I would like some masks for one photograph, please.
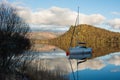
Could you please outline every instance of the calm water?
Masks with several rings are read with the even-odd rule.
[[[79,65],[79,70],[77,71],[75,71],[76,79],[77,77],[77,73],[78,75],[78,79],[76,80],[120,80],[120,54],[119,52],[117,53],[112,53],[109,55],[105,55],[107,56],[100,57],[90,60],[89,60],[86,62]],[[74,80],[73,78],[73,74],[69,73],[71,74],[69,74],[70,80]]]
[[[86,62],[79,64],[78,68],[78,72],[76,69],[76,60],[72,60],[72,64],[74,71],[74,75],[75,73],[76,80],[116,80],[120,80],[120,52],[111,52],[113,53],[109,53],[108,55],[96,57],[92,59],[86,61]],[[44,61],[44,62],[48,68],[50,70],[54,70],[59,69],[64,72],[67,77],[69,77],[70,80],[74,80],[73,77],[73,75],[70,68],[70,65],[67,59],[65,52],[62,50],[57,49],[55,50],[51,50],[48,52],[42,52],[38,53],[39,57],[38,55],[39,59],[45,60]],[[78,79],[77,78],[77,73],[78,75]]]

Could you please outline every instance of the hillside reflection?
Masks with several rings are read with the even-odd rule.
[[[110,53],[119,52],[120,50],[120,43],[105,43],[97,45],[95,44],[90,46],[93,48],[93,58],[102,56]]]
[[[117,74],[120,74],[120,48],[119,43],[106,43],[104,44],[99,44],[99,46],[96,45],[92,46],[94,52],[93,53],[93,57],[85,62],[80,64],[79,63],[78,70],[78,71],[76,70],[77,64],[76,65],[76,60],[72,60],[72,63],[75,74],[76,74],[76,72],[80,72],[79,73],[81,77],[79,80],[89,80],[84,78],[87,76],[91,80],[98,80],[99,74],[101,78],[99,79],[103,80],[102,76],[103,77],[104,77],[109,80],[117,80],[120,79],[119,75]],[[58,70],[62,71],[64,75],[68,75],[70,79],[71,80],[73,80],[73,77],[72,77],[70,65],[68,61],[68,57],[66,57],[65,52],[65,51],[60,49],[60,48],[53,46],[55,47],[51,46],[52,47],[48,46],[50,48],[48,48],[45,46],[40,47],[36,46],[39,48],[41,48],[46,51],[39,52],[41,51],[38,51],[37,54],[38,56],[36,58],[32,63],[32,66],[36,67],[38,71],[41,66],[42,66],[46,69],[52,71]],[[98,77],[94,77],[95,74]],[[109,79],[108,75],[111,75]],[[88,44],[87,46],[89,46]],[[87,74],[89,75],[86,75]],[[117,76],[117,79],[116,78]]]
[[[86,61],[86,62],[79,64],[78,69],[78,71],[80,75],[78,76],[82,77],[78,80],[89,80],[84,78],[87,77],[91,78],[89,79],[91,80],[95,80],[97,79],[98,80],[98,78],[100,74],[100,79],[103,80],[103,79],[101,78],[106,77],[106,79],[110,80],[117,80],[120,79],[119,75],[117,74],[120,74],[120,52],[116,52],[118,53],[110,53],[110,54],[105,56],[99,57],[89,60]],[[73,77],[72,77],[70,65],[68,61],[67,57],[57,57],[56,59],[56,56],[50,57],[48,56],[50,55],[45,56],[48,58],[43,57],[45,58],[40,58],[33,61],[32,64],[33,66],[37,68],[38,71],[41,67],[42,66],[46,69],[52,71],[58,70],[59,72],[59,70],[62,71],[62,74],[67,75],[70,77],[70,80],[73,80]],[[77,70],[76,69],[77,65],[76,67],[76,60],[72,60],[72,63],[75,74],[76,74]],[[112,78],[110,79],[109,79],[108,75],[111,75],[110,77]],[[98,75],[95,75],[98,77],[94,78],[96,77],[93,75],[98,74]],[[41,55],[40,53],[39,56]],[[116,77],[114,77],[115,75]],[[117,77],[117,79],[115,78]]]
[[[88,60],[85,62],[80,64],[79,66],[79,70],[91,69],[92,70],[100,70],[110,64],[117,66],[120,66],[120,53],[118,52],[116,53],[110,53],[110,54],[105,56],[99,57],[92,59]],[[60,67],[58,68],[62,70],[65,71],[63,70],[67,71],[66,70],[70,71],[70,68],[69,63],[67,57],[64,56],[66,55],[63,55],[59,57],[58,58],[59,55],[58,55],[57,56],[57,59],[55,55],[59,53],[53,53],[54,55],[51,56],[53,57],[50,57],[51,55],[47,53],[46,55],[46,53],[40,54],[42,53],[37,54],[41,57],[37,58],[36,59],[34,62],[34,63],[38,63],[39,65],[39,61],[41,63],[43,62],[45,66],[46,64],[47,69],[54,70],[54,69]],[[76,69],[76,60],[72,60],[73,68],[75,71]],[[60,52],[60,56],[61,54],[65,54],[63,53],[61,53]],[[42,56],[46,56],[47,57],[42,57]]]
[[[107,42],[109,43],[101,43],[97,44],[99,43],[89,44],[84,45],[90,47],[93,49],[92,58],[94,58],[106,55],[110,53],[119,52],[120,50],[120,43],[115,43],[117,42],[111,43]],[[68,47],[57,45],[56,46],[47,44],[37,44],[36,46],[35,44],[35,49],[39,52],[43,51],[41,52],[46,52],[57,51],[55,52],[59,51],[66,52],[67,49],[68,51]]]

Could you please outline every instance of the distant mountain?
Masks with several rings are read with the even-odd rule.
[[[57,37],[61,35],[62,34],[64,33],[60,33],[48,32],[31,32],[30,34],[29,32],[29,37],[32,39],[38,39],[43,40],[52,39]]]
[[[53,32],[30,32],[32,33],[28,33],[28,35],[32,42],[32,40],[42,40],[39,42],[43,41],[47,41],[46,40],[55,38],[63,34],[62,32],[55,32],[57,33]],[[36,51],[45,52],[51,51],[55,49],[59,49],[55,47],[56,46],[50,45],[38,44],[34,44],[33,46],[32,44],[32,49]],[[38,41],[37,43],[39,43]],[[35,41],[35,43],[36,43],[36,42]]]
[[[85,46],[93,48],[94,54],[93,52],[93,57],[95,57],[103,55],[114,52],[116,52],[120,51],[120,44],[119,46],[120,40],[120,33],[116,32],[112,32],[107,30],[95,27],[91,25],[83,24],[76,26],[75,33],[73,36],[74,36],[72,44],[72,47],[76,45],[77,42],[85,42],[86,44]],[[69,49],[70,45],[70,43],[74,27],[75,26],[71,26],[69,30],[65,33],[64,34],[59,36],[60,37],[56,37],[52,39],[44,40],[35,40],[35,43],[38,44],[43,43],[47,44],[54,45],[66,51]]]

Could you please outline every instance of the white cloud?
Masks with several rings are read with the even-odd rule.
[[[105,65],[103,61],[98,59],[93,59],[95,60],[90,60],[86,62],[79,65],[79,70],[90,69],[95,70],[99,70],[103,68],[104,66],[105,68]]]
[[[112,12],[113,15],[120,15],[120,12]]]
[[[6,1],[7,3],[8,4],[17,8],[18,9],[18,13],[23,19],[30,24],[39,25],[45,25],[47,27],[46,25],[53,25],[51,26],[48,27],[53,28],[55,27],[51,27],[54,26],[62,27],[67,26],[74,25],[75,23],[76,18],[77,16],[77,12],[73,11],[68,8],[64,8],[56,7],[55,6],[47,9],[40,9],[36,11],[34,11],[31,9],[27,7],[22,7],[24,6],[20,5],[20,2],[12,3],[10,3]],[[80,14],[80,23],[83,24],[93,24],[91,25],[102,24],[100,23],[104,22],[105,18],[103,15],[99,14],[94,14],[88,15],[81,13]],[[39,28],[41,26],[38,26],[38,27]],[[21,4],[23,4],[22,2]]]
[[[73,25],[71,24],[75,21],[75,17],[74,12],[73,12],[66,8],[52,7],[48,9],[42,9],[38,11],[33,12],[33,11],[27,8],[20,7],[19,10],[19,12],[18,12],[20,16],[24,18],[26,21],[27,19],[27,22],[34,24],[50,25],[61,25],[59,26],[63,25],[61,26],[66,25]]]
[[[67,58],[56,58],[52,59],[45,59],[42,61],[46,63],[45,66],[46,64],[46,69],[51,70],[53,70],[58,69],[62,71],[71,72],[71,69],[69,61],[68,62]],[[79,68],[78,69],[81,70],[89,69],[94,70],[99,70],[105,67],[106,66],[102,60],[96,59],[92,59],[94,60],[89,60],[83,63],[79,64]],[[77,69],[77,66],[76,60],[72,60],[72,66],[74,71],[78,70]]]
[[[120,55],[115,55],[113,56],[109,59],[108,60],[109,63],[112,64],[117,65],[115,66],[120,66]]]
[[[57,32],[65,32],[70,29],[69,28],[68,26],[62,26],[50,25],[30,25],[31,29],[34,31],[44,31]]]
[[[82,20],[80,20],[82,24],[89,24],[96,25],[100,24],[104,22],[105,18],[103,15],[99,14],[95,14],[89,15],[81,14],[80,19]]]
[[[20,12],[18,12],[20,16],[27,20],[27,22],[34,24],[50,25],[58,25],[63,26],[70,25],[74,25],[76,17],[77,17],[77,12],[75,12],[67,8],[53,7],[46,9],[42,9],[38,11],[35,11],[35,12],[27,8],[23,7],[18,7],[19,11]],[[82,14],[80,12],[80,23],[90,24],[94,25],[97,24],[101,24],[105,19],[105,17],[100,14],[94,14],[90,15]]]
[[[48,30],[52,28],[54,29],[55,28],[56,30],[61,29],[60,27],[62,27],[63,28],[67,26],[68,28],[70,25],[74,25],[75,24],[75,20],[77,16],[77,12],[73,11],[68,8],[62,8],[53,6],[55,7],[46,8],[48,9],[43,9],[39,8],[41,9],[35,11],[34,9],[34,11],[31,9],[27,7],[20,5],[20,1],[19,3],[17,3],[13,2],[15,3],[10,3],[10,4],[18,9],[18,13],[21,17],[25,19],[25,21],[29,23],[29,24],[36,25],[38,26],[34,28],[36,28],[41,29],[40,27],[44,25],[45,27],[43,28],[46,28]],[[98,13],[99,14],[92,14],[88,15],[86,14],[80,13],[80,18],[79,16],[80,22],[80,24],[86,24],[97,25],[101,25],[102,23],[106,23],[110,26],[111,26],[115,29],[120,29],[120,18],[116,18],[111,20],[104,21],[106,20],[105,16],[102,15]],[[120,12],[113,12],[111,13],[116,15],[120,14]],[[32,30],[34,27],[32,25]],[[5,1],[8,3],[6,0]],[[67,28],[66,30],[68,30]],[[58,29],[57,28],[58,26]]]
[[[103,68],[104,66],[105,68],[105,65],[103,61],[98,59],[93,59],[95,60],[89,60],[83,63],[79,64],[79,70],[90,69],[95,70],[99,70]],[[70,71],[71,67],[70,69],[70,65],[66,58],[60,58],[62,59],[57,59],[54,61],[52,61],[50,62],[53,68],[53,64],[55,68],[55,65],[62,66],[64,66],[62,65],[61,65],[64,61],[64,64],[65,62],[64,67],[65,68],[61,67],[61,69],[64,69],[64,68],[67,69]],[[72,66],[74,70],[75,71],[76,71],[76,67],[77,65],[76,60],[72,60]],[[49,66],[50,68],[50,63]]]
[[[8,0],[1,0],[1,2],[5,2],[4,3],[8,2]]]
[[[24,19],[28,22],[30,23],[31,21],[31,15],[32,17],[31,9],[27,8],[28,7],[17,6],[16,7],[18,10],[18,14]]]
[[[120,18],[117,18],[107,21],[107,24],[111,26],[116,29],[120,29]]]
[[[79,64],[79,65],[78,69],[81,70],[89,69],[92,70],[100,70],[107,66],[109,64],[113,64],[117,66],[120,66],[120,55],[119,54],[115,54],[113,55],[109,56],[111,55],[106,55],[108,56],[104,57],[105,59],[104,60],[100,58],[96,58],[91,60],[89,60],[83,63]],[[57,59],[53,61],[50,61],[52,67],[53,69],[53,64],[55,68],[55,64],[56,65],[60,66],[62,63],[63,61],[64,63],[64,68],[62,67],[59,68],[64,69],[68,69],[68,71],[72,71],[69,69],[71,69],[70,65],[67,59],[68,58],[59,58],[61,59]],[[77,60],[72,60],[72,66],[74,71],[76,71],[77,67],[75,66],[77,66],[76,61]],[[50,69],[50,66],[49,67]]]
[[[120,54],[109,54],[111,55],[106,55],[106,56],[93,59],[89,60],[86,61],[86,62],[79,64],[78,69],[79,70],[83,70],[87,69],[94,70],[100,70],[106,68],[104,67],[109,67],[110,65],[108,64],[112,64],[116,66],[120,66]],[[54,58],[56,57],[49,59],[43,59],[43,62],[47,63],[45,64],[48,70],[53,70],[58,69],[62,71],[72,72],[71,71],[71,69],[70,64],[67,58],[66,57],[62,58],[64,57],[58,58]],[[76,71],[77,69],[77,65],[76,60],[72,60],[71,62],[72,64],[73,70]],[[112,68],[111,72],[116,72],[120,71],[120,69],[119,68],[115,69],[117,68],[113,69]],[[36,62],[35,63],[37,66]],[[40,62],[39,60],[38,62]],[[35,66],[34,64],[33,66]]]

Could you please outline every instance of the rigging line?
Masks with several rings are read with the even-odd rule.
[[[77,80],[78,80],[78,59],[77,61]]]
[[[69,49],[72,45],[73,38],[75,31],[75,29],[77,25],[76,25],[78,20],[78,16],[80,15],[77,15],[74,28],[73,29],[72,36],[70,42],[70,44]],[[78,12],[78,14],[79,14],[79,13]]]
[[[78,26],[79,24],[79,5],[78,7]]]
[[[73,79],[76,80],[75,77],[74,71],[72,65],[71,61],[69,60],[71,59],[68,59],[69,61],[72,72],[73,76]]]
[[[79,5],[78,8],[78,19],[77,23],[78,25],[76,26],[79,26]],[[79,37],[76,38],[76,43],[78,46],[79,41]],[[77,32],[76,35],[77,36],[79,35],[79,32]],[[81,31],[81,26],[80,29]]]

